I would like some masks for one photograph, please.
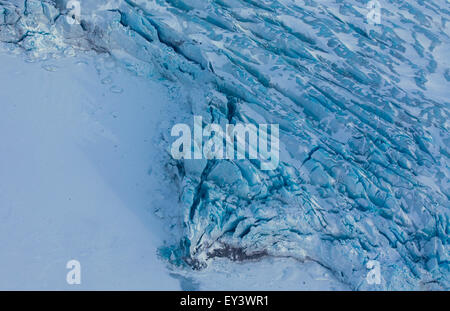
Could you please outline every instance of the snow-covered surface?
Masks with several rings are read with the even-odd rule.
[[[140,163],[150,175],[144,182],[141,168],[118,173],[106,147],[91,137],[93,132],[112,142],[116,134],[112,120],[79,125],[82,149],[117,195],[128,196],[136,180],[160,199],[147,198],[163,226],[162,234],[144,222],[145,198],[129,195],[136,200],[124,203],[159,240],[158,253],[178,276],[183,275],[182,288],[194,288],[198,277],[214,287],[207,275],[226,270],[222,266],[225,261],[236,274],[244,276],[243,267],[259,268],[278,260],[285,265],[302,262],[309,266],[317,264],[339,282],[352,289],[449,289],[449,172],[450,140],[449,131],[450,63],[447,55],[450,48],[448,2],[443,0],[425,1],[381,0],[381,25],[369,25],[367,18],[367,1],[237,0],[152,0],[81,1],[80,24],[67,24],[66,0],[0,1],[0,40],[13,52],[44,61],[43,70],[54,72],[53,57],[79,57],[81,51],[110,56],[120,67],[165,90],[158,129],[153,136],[154,157]],[[171,142],[170,127],[177,122],[191,124],[193,115],[201,115],[205,123],[276,123],[280,125],[280,166],[274,171],[261,171],[256,161],[175,161],[166,154]],[[153,155],[136,147],[138,135],[146,135],[130,127],[138,124],[124,107],[122,115],[127,116],[120,127],[130,149],[136,148],[136,158]],[[105,89],[118,96],[117,105],[123,108],[129,101],[125,94],[129,75],[121,74],[124,84],[108,85]],[[367,263],[373,260],[381,263],[382,283],[375,285],[366,283]],[[88,113],[103,113],[97,108],[108,102],[95,99],[86,103]],[[140,114],[138,120],[154,120],[155,111]],[[311,279],[321,278],[322,270],[309,267],[308,272],[316,271]],[[115,110],[109,110],[113,119],[120,119]],[[119,155],[121,165],[130,154]],[[16,87],[30,91],[17,81]],[[223,258],[236,260],[234,265]],[[298,273],[300,279],[308,274]]]
[[[103,84],[92,57],[62,59],[44,63],[27,63],[20,57],[0,53],[1,110],[0,119],[1,145],[0,182],[0,289],[180,289],[179,281],[171,277],[163,262],[157,259],[157,249],[163,242],[161,223],[152,216],[151,210],[162,198],[155,198],[160,181],[155,177],[158,171],[148,174],[152,160],[157,158],[152,144],[162,110],[170,104],[164,89],[154,84],[111,67]],[[81,262],[82,285],[69,286],[66,282],[66,264],[71,258]],[[115,83],[122,86],[121,94],[110,90]],[[171,195],[164,199],[164,204],[177,204]]]
[[[198,271],[195,273],[188,273],[185,278],[186,289],[207,290],[240,290],[244,291],[249,290],[331,290],[351,290],[350,286],[343,284],[327,269],[314,262],[308,261],[303,263],[291,258],[265,258],[258,261],[249,261],[238,263],[233,263],[226,259],[216,259],[214,263],[204,270]],[[191,274],[191,279],[187,276]]]

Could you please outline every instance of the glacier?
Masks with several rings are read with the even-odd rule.
[[[225,258],[242,263],[270,258],[288,258],[304,263],[313,262],[330,272],[338,281],[355,290],[387,289],[392,290],[448,290],[449,286],[450,109],[450,6],[446,0],[421,1],[381,0],[381,24],[368,23],[367,0],[151,0],[80,1],[80,23],[69,23],[70,9],[66,0],[0,0],[0,40],[11,52],[19,51],[29,58],[42,61],[54,57],[69,57],[87,51],[107,55],[136,75],[156,79],[169,86],[171,99],[179,103],[179,111],[166,120],[159,143],[161,153],[165,154],[166,176],[178,188],[179,206],[168,206],[158,211],[172,230],[170,242],[160,248],[159,255],[171,265],[199,273]],[[181,122],[191,123],[194,115],[201,116],[206,123],[229,123],[280,124],[280,165],[275,171],[262,171],[258,162],[253,160],[173,160],[169,155],[171,125]],[[373,260],[380,262],[383,283],[376,285],[366,283],[367,263]]]

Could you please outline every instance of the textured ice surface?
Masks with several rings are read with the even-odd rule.
[[[170,149],[170,126],[179,122],[192,123],[193,115],[201,115],[206,123],[280,123],[280,166],[274,171],[261,171],[256,161],[198,160],[174,161],[167,157],[169,175],[178,185],[183,210],[165,209],[163,215],[174,229],[174,237],[179,243],[161,249],[161,254],[174,264],[203,268],[221,257],[242,260],[266,257],[291,257],[303,262],[312,261],[327,269],[341,282],[353,289],[449,289],[449,180],[450,10],[448,1],[402,1],[380,0],[382,16],[380,26],[367,23],[367,1],[235,0],[81,1],[81,24],[68,24],[66,17],[66,1],[8,1],[0,0],[0,40],[9,44],[12,49],[23,48],[30,57],[46,58],[50,55],[72,54],[81,49],[108,53],[137,74],[145,76],[160,76],[170,83],[173,97],[184,107],[176,118],[167,121],[167,135],[161,138],[161,149]],[[368,260],[381,262],[382,284],[377,287],[366,282]]]

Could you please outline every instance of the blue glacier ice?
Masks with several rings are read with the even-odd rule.
[[[167,154],[167,177],[178,185],[181,210],[167,206],[170,225],[174,226],[174,243],[161,248],[161,255],[172,264],[194,269],[203,269],[220,256],[239,261],[269,257],[290,257],[302,262],[313,261],[329,270],[339,281],[353,289],[376,289],[366,282],[367,263],[372,260],[380,262],[382,277],[381,289],[449,289],[450,104],[450,4],[445,0],[422,1],[380,0],[382,22],[375,24],[368,22],[368,0],[125,0],[107,1],[81,0],[81,23],[67,23],[67,0],[0,0],[0,40],[14,49],[19,48],[30,57],[44,59],[50,55],[71,55],[82,50],[108,54],[136,74],[151,77],[157,76],[172,88],[172,96],[185,108],[171,120],[161,139],[161,151],[168,153],[170,146],[170,125],[180,122],[191,123],[194,115],[202,116],[205,123],[275,123],[280,125],[280,165],[275,171],[262,171],[256,160],[174,160]]]

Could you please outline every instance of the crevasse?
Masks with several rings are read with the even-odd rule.
[[[20,47],[31,57],[44,58],[51,54],[70,54],[80,50],[93,50],[99,53],[108,53],[132,71],[151,77],[158,75],[173,84],[173,96],[187,108],[171,123],[192,121],[193,115],[202,116],[205,123],[275,123],[280,125],[280,165],[275,171],[261,171],[256,160],[193,160],[175,161],[167,156],[168,174],[179,184],[182,222],[179,228],[179,244],[161,249],[161,254],[173,263],[200,269],[213,262],[215,257],[227,257],[237,261],[267,256],[296,258],[300,261],[314,261],[328,269],[342,282],[354,289],[372,289],[366,281],[367,263],[371,260],[380,261],[383,289],[449,289],[449,168],[450,146],[449,125],[450,67],[450,9],[447,1],[409,1],[381,0],[381,25],[368,23],[367,1],[259,0],[157,0],[81,1],[81,24],[68,24],[67,19],[67,1],[8,1],[0,0],[0,40],[13,48]],[[170,148],[170,127],[160,143],[164,150]]]

